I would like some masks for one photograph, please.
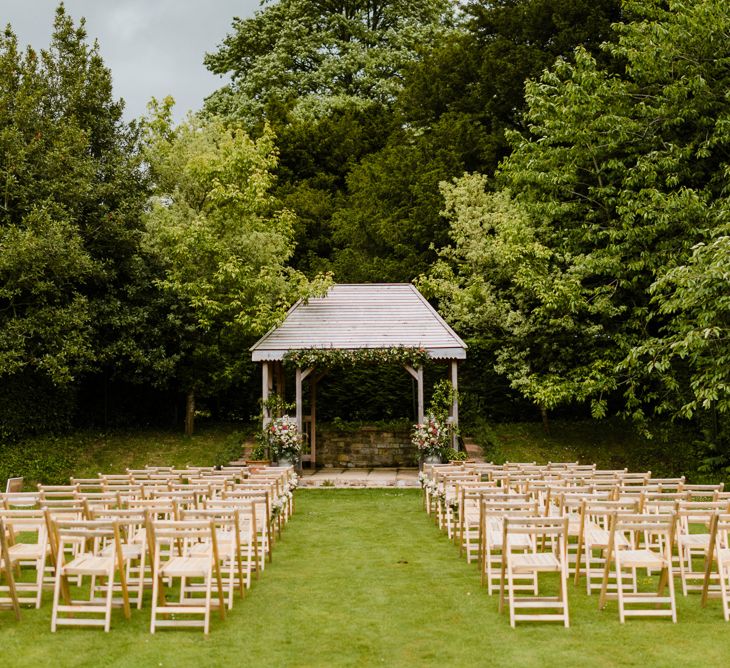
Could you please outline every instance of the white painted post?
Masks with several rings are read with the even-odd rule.
[[[417,369],[417,385],[418,407],[418,422],[423,423],[425,417],[424,412],[424,375],[423,366],[419,366]]]
[[[316,408],[317,386],[318,378],[313,378],[310,383],[311,420],[310,433],[310,449],[311,467],[312,469],[316,468]]]
[[[459,419],[458,412],[458,364],[457,360],[451,360],[450,365],[451,379],[451,383],[453,391],[453,400],[451,409],[452,423],[453,427],[452,434],[452,447],[456,450],[458,450],[458,445],[457,432]]]
[[[269,398],[270,380],[271,382],[270,373],[270,362],[264,361],[262,364],[262,391],[263,413],[263,424],[264,428],[270,421],[271,417],[269,409],[266,403]]]
[[[302,368],[297,367],[295,376],[296,408],[296,424],[300,434],[302,433],[303,423],[303,407],[302,384]]]

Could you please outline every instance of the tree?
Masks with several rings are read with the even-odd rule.
[[[10,26],[0,38],[0,249],[0,375],[6,384],[23,374],[62,387],[78,382],[79,376],[105,362],[112,364],[109,352],[123,336],[124,322],[131,318],[124,293],[139,263],[140,216],[146,196],[145,178],[140,163],[136,128],[122,121],[123,103],[112,98],[111,74],[100,58],[98,44],[88,45],[83,19],[77,28],[61,4],[56,12],[50,48],[38,53],[30,47],[22,54]],[[127,342],[139,352],[140,340]]]
[[[206,64],[215,73],[232,75],[233,82],[206,100],[206,111],[241,122],[255,136],[267,120],[276,134],[281,157],[277,170],[276,194],[297,216],[295,231],[297,246],[292,262],[310,275],[330,265],[335,247],[331,238],[336,231],[332,218],[343,200],[348,174],[363,158],[382,148],[395,122],[393,108],[409,65],[451,34],[454,3],[449,0],[420,0],[411,3],[400,0],[344,0],[336,2],[317,0],[285,0],[275,3],[267,2],[253,18],[234,21],[234,29],[215,53],[207,55]]]
[[[314,119],[327,116],[331,109],[391,104],[401,88],[404,68],[418,57],[419,52],[443,36],[452,5],[448,0],[288,0],[268,1],[252,18],[233,20],[234,32],[226,37],[217,52],[206,56],[205,64],[215,74],[232,74],[232,83],[207,99],[208,110],[246,122],[248,127],[258,127],[263,119],[274,117],[283,110],[293,109],[294,115]]]
[[[713,0],[692,3],[651,1],[624,3],[628,22],[615,25],[618,40],[605,46],[611,62],[603,67],[584,49],[578,48],[572,63],[562,59],[538,81],[527,83],[525,121],[530,131],[509,136],[515,148],[498,175],[497,186],[511,192],[508,209],[524,212],[534,239],[548,251],[545,279],[518,286],[516,277],[501,287],[488,270],[475,272],[467,265],[453,267],[463,286],[481,280],[512,306],[502,321],[517,322],[531,334],[523,337],[509,335],[500,347],[501,367],[514,386],[556,404],[590,400],[595,417],[606,414],[609,398],[623,392],[623,404],[637,419],[662,403],[656,365],[627,365],[627,361],[650,339],[662,332],[678,334],[671,323],[678,302],[662,298],[682,273],[676,267],[700,265],[699,258],[691,261],[694,246],[714,240],[726,210],[725,176],[730,105],[725,94],[728,83],[726,34],[730,21],[725,3]],[[546,366],[545,343],[549,342],[560,364]],[[511,299],[519,287],[528,298],[524,306]]]
[[[618,0],[501,0],[489,3],[477,2],[462,3],[463,14],[455,29],[407,69],[403,88],[395,106],[395,118],[384,146],[359,162],[348,177],[348,195],[333,215],[333,230],[336,246],[333,266],[337,275],[350,280],[411,280],[437,259],[431,248],[447,244],[447,222],[438,214],[442,204],[438,185],[468,171],[491,175],[510,150],[505,131],[520,128],[524,109],[524,81],[537,76],[560,55],[570,58],[577,44],[598,53],[600,43],[611,37],[610,24],[621,16]]]
[[[193,433],[196,396],[209,394],[226,387],[250,370],[245,353],[255,335],[261,335],[278,320],[295,298],[305,297],[327,284],[326,276],[311,284],[303,275],[286,267],[293,251],[292,230],[294,219],[290,212],[281,208],[270,194],[277,159],[273,134],[266,127],[260,139],[253,141],[241,127],[230,126],[218,119],[202,121],[192,117],[175,129],[171,123],[169,99],[163,105],[153,104],[151,117],[147,123],[147,158],[156,193],[145,216],[145,248],[161,264],[162,274],[155,283],[168,298],[168,323],[177,340],[175,377],[187,393],[186,434]]]

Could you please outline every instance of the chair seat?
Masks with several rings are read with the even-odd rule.
[[[219,556],[224,557],[234,550],[235,541],[235,537],[228,533],[219,533],[216,539]],[[189,554],[197,556],[213,556],[212,544],[207,542],[205,543],[198,543],[190,547]]]
[[[529,536],[525,535],[514,535],[508,537],[508,545],[514,549],[527,549],[532,547]],[[498,550],[502,550],[502,541],[503,537],[501,533],[494,535],[489,535],[488,540],[489,546],[494,549]]]
[[[704,548],[705,549],[709,548],[710,536],[709,534],[683,534],[678,537],[678,543],[683,546],[688,547]]]
[[[730,548],[724,548],[719,550],[718,551],[718,560],[722,561],[725,566],[730,565]]]
[[[610,539],[610,531],[601,528],[596,526],[585,529],[585,544],[590,548],[608,548],[608,544]],[[616,546],[621,549],[627,548],[629,544],[626,538],[621,534],[617,533],[615,538]]]
[[[621,566],[626,567],[653,568],[662,568],[666,566],[666,561],[663,556],[650,550],[642,549],[637,550],[624,550],[617,552],[617,558],[620,562]]]
[[[140,544],[129,544],[125,543],[121,545],[122,555],[125,560],[137,559],[141,557],[143,552],[143,546]],[[109,543],[101,552],[101,554],[106,557],[116,557],[116,552],[115,547],[113,543]]]
[[[163,577],[207,577],[211,571],[212,565],[212,559],[208,556],[187,556],[183,557],[174,557],[160,566],[160,572]]]
[[[568,529],[569,535],[574,536],[578,536],[580,531],[581,526],[581,522],[580,517],[569,516],[569,520]]]
[[[511,554],[509,558],[513,571],[559,571],[561,567],[559,560],[550,552],[546,553]]]
[[[44,547],[36,543],[17,543],[9,547],[9,553],[11,560],[15,561],[22,560],[36,560],[47,555],[49,552],[49,546]]]
[[[63,571],[65,575],[106,575],[114,570],[114,559],[110,556],[102,556],[86,554],[81,554],[63,567]]]
[[[487,541],[490,547],[498,550],[502,550],[503,530],[503,524],[501,520],[492,518],[488,520],[488,524]],[[509,536],[508,544],[513,548],[520,549],[526,549],[532,546],[529,535],[520,534]]]

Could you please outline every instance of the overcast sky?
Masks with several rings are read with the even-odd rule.
[[[250,17],[259,6],[259,0],[65,0],[65,7],[76,23],[84,16],[89,40],[98,39],[102,56],[112,72],[115,96],[123,98],[126,104],[125,116],[128,120],[143,114],[150,98],[171,95],[176,99],[175,117],[179,121],[189,109],[200,109],[204,98],[223,84],[223,79],[210,73],[203,65],[204,53],[213,51],[230,31],[233,16]],[[22,45],[31,44],[35,49],[46,48],[49,43],[54,13],[59,0],[0,0],[0,22],[3,28],[9,22]]]

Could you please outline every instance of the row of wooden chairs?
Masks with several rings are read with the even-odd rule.
[[[132,604],[141,607],[145,589],[152,589],[151,633],[164,626],[201,626],[208,634],[211,607],[217,607],[222,618],[232,606],[236,591],[241,596],[272,559],[272,546],[294,510],[293,493],[298,481],[293,469],[275,467],[246,471],[207,470],[220,484],[202,483],[198,470],[181,481],[178,470],[149,469],[153,486],[143,483],[138,490],[139,472],[129,472],[123,480],[101,475],[97,481],[73,479],[70,485],[40,486],[37,492],[25,493],[14,490],[0,498],[2,549],[0,560],[0,606],[12,608],[19,618],[21,605],[40,607],[44,586],[53,585],[52,631],[62,625],[102,626],[109,631],[112,606],[120,606],[128,618]],[[19,575],[25,570],[35,570],[33,581]],[[88,587],[88,596],[78,596],[80,586]],[[169,594],[172,582],[177,583],[174,598]]]
[[[563,462],[542,467],[533,463],[504,465],[471,463],[425,467],[421,477],[425,508],[470,561],[479,561],[482,583],[490,594],[500,592],[500,610],[509,607],[511,625],[524,620],[569,622],[566,582],[572,576],[576,586],[583,576],[588,595],[600,590],[599,605],[603,609],[609,600],[617,600],[621,623],[629,616],[670,616],[676,623],[675,574],[681,579],[683,593],[702,591],[702,605],[712,596],[721,597],[726,620],[730,611],[730,555],[726,517],[730,517],[730,498],[721,485],[690,485],[682,478],[652,480],[650,472],[600,471],[595,467]],[[538,574],[546,572],[560,573],[559,595],[548,597],[538,595]],[[659,574],[657,591],[640,590],[636,572],[643,569],[648,574]]]

